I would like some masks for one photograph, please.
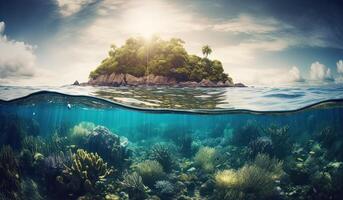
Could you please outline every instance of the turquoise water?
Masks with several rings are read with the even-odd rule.
[[[52,92],[39,92],[21,98],[0,101],[0,124],[1,138],[0,142],[2,146],[10,145],[13,152],[13,159],[18,161],[18,171],[6,175],[7,179],[2,180],[2,194],[5,199],[172,199],[340,199],[343,189],[343,101],[338,98],[314,102],[305,106],[284,110],[274,105],[275,111],[271,110],[257,111],[246,108],[238,109],[200,109],[193,110],[185,109],[147,108],[111,102],[105,99],[86,96],[75,96]],[[83,149],[90,153],[96,153],[108,163],[107,167],[115,169],[116,173],[106,176],[105,181],[93,170],[89,172],[89,165],[85,171],[96,174],[91,177],[86,178],[71,170],[73,165],[68,160],[75,160],[79,149]],[[275,92],[267,95],[271,98],[293,99],[292,95]],[[56,154],[61,152],[65,155],[70,152],[70,156],[63,156],[62,165],[57,165]],[[7,173],[4,163],[7,157],[1,157],[0,173]],[[47,166],[53,156],[54,160],[53,174]],[[35,194],[25,193],[26,189],[35,190]],[[158,161],[149,165],[142,165],[147,161]],[[149,166],[150,173],[145,172],[143,166]],[[109,130],[100,132],[100,126]],[[159,172],[159,165],[163,172]],[[52,191],[50,187],[58,189]],[[115,144],[114,140],[121,141]]]

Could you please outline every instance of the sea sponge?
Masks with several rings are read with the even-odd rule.
[[[161,180],[165,175],[163,168],[160,163],[154,160],[147,160],[137,164],[135,167],[136,172],[142,177],[144,183],[149,186],[153,186],[154,184],[157,180]]]
[[[207,147],[201,147],[194,157],[195,164],[200,167],[206,172],[211,172],[214,170],[215,164],[215,156],[216,152],[215,148]]]

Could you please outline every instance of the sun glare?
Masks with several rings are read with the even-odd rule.
[[[167,25],[167,24],[172,22],[171,18],[170,17],[169,18],[167,13],[164,13],[159,5],[155,5],[149,4],[145,5],[143,4],[129,10],[125,13],[124,18],[126,22],[126,27],[130,33],[139,35],[145,37],[150,37],[155,34],[160,34],[165,31],[166,31]]]

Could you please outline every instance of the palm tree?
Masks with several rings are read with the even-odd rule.
[[[211,55],[212,51],[212,50],[209,45],[206,45],[202,47],[202,51],[203,55],[207,58],[210,53]]]

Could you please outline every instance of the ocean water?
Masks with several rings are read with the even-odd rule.
[[[2,148],[0,154],[0,174],[3,178],[0,182],[0,198],[7,199],[341,199],[343,193],[343,87],[339,85],[322,87],[246,88],[191,89],[183,88],[100,88],[67,86],[58,88],[0,87],[0,144]]]

